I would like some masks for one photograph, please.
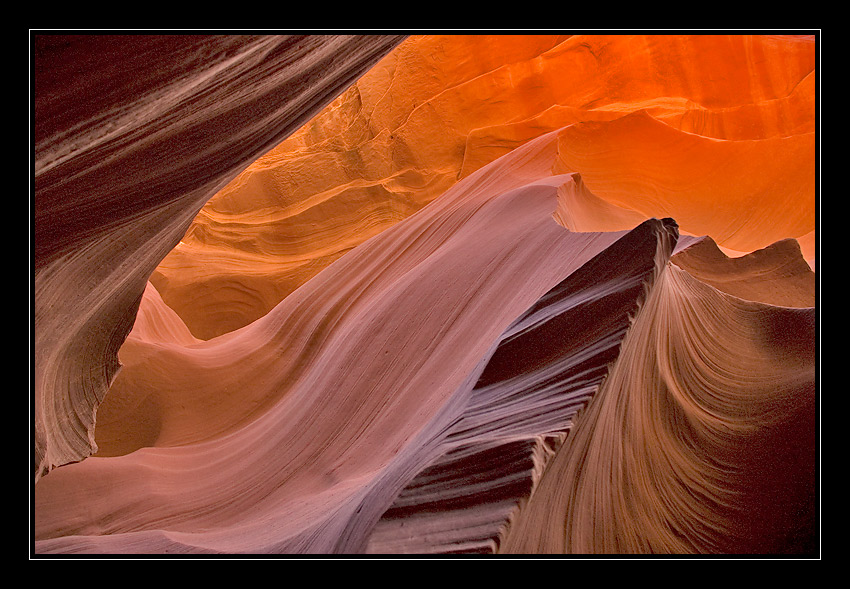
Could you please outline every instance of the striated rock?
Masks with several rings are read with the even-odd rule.
[[[546,461],[564,441],[576,417],[607,376],[608,365],[616,361],[621,342],[644,295],[672,251],[678,232],[674,222],[651,220],[622,237],[546,293],[502,334],[469,395],[468,403],[440,443],[444,453],[413,479],[378,523],[367,550],[384,553],[497,551],[504,531],[519,506],[534,489],[546,466]]]
[[[672,259],[673,263],[701,282],[712,286],[718,290],[745,300],[787,307],[816,307],[816,282],[814,273],[803,259],[800,245],[793,239],[780,240],[763,249],[735,258],[729,258],[721,251],[710,237],[704,237],[699,242],[676,254]]]
[[[628,229],[650,216],[675,218],[684,232],[695,235],[711,234],[721,247],[745,253],[785,238],[799,238],[814,231],[815,39],[796,36],[699,35],[417,35],[406,40],[310,122],[247,169],[204,207],[179,245],[163,261],[150,278],[166,302],[177,311],[195,336],[205,340],[248,324],[272,309],[280,300],[345,253],[432,201],[457,181],[535,137],[572,125],[563,147],[566,171],[580,172],[588,188],[605,201],[640,211]],[[813,264],[814,246],[805,241],[805,257]],[[722,213],[707,215],[704,207],[722,205]],[[741,228],[751,220],[764,226],[753,231]]]
[[[157,344],[128,392],[148,381],[172,387],[158,396],[160,427],[156,440],[140,439],[133,453],[92,459],[56,470],[36,487],[36,550],[40,553],[298,553],[527,551],[515,541],[528,524],[540,531],[565,529],[569,519],[536,520],[536,506],[576,446],[573,429],[607,423],[582,409],[598,391],[602,400],[633,366],[651,366],[658,356],[645,353],[643,323],[670,322],[682,312],[691,325],[711,317],[675,298],[661,310],[668,279],[677,232],[673,221],[648,221],[632,231],[572,232],[555,222],[555,212],[575,175],[551,175],[559,157],[557,132],[534,140],[467,178],[420,212],[361,245],[286,298],[273,311],[247,327],[205,342],[155,327],[162,315],[146,310],[128,344]],[[796,413],[784,413],[796,401],[804,413],[813,353],[804,351],[780,376],[761,360],[780,350],[756,331],[744,331],[739,350],[769,348],[751,361],[773,375],[763,386],[786,402],[767,416],[758,411],[743,425],[756,443]],[[753,377],[748,363],[744,374],[723,383],[728,412],[737,417],[748,414]],[[779,516],[758,532],[762,538],[782,538],[791,533]],[[664,472],[688,493],[702,490],[701,478]],[[734,445],[691,449],[698,467]],[[749,547],[710,538],[715,543],[676,545],[675,549]],[[666,402],[658,411],[672,410],[647,424],[679,422],[676,406]],[[770,386],[796,374],[803,392]],[[742,309],[767,309],[766,318],[786,309],[741,301]],[[798,329],[796,344],[812,351],[812,334]],[[706,503],[703,521],[731,516]],[[683,237],[678,249],[698,246],[701,240]],[[697,293],[719,291],[690,279]],[[629,546],[600,545],[592,548],[627,550]],[[646,468],[661,468],[653,453]],[[623,364],[627,349],[637,357]],[[528,551],[550,550],[544,543]]]
[[[239,173],[190,222],[150,196],[151,215],[177,246],[155,270],[153,260],[167,241],[145,215],[130,216],[119,225],[126,237],[121,246],[137,253],[110,267],[102,259],[67,254],[68,275],[86,277],[94,285],[87,302],[145,275],[133,299],[110,301],[130,323],[113,345],[123,366],[96,409],[97,428],[86,430],[98,452],[86,459],[54,468],[34,486],[33,551],[39,556],[76,554],[818,554],[816,243],[813,39],[804,36],[412,36],[286,141]],[[102,316],[93,311],[72,321],[57,306],[70,291],[37,290],[37,350],[86,325],[108,331],[120,314]],[[351,58],[365,68],[366,53],[374,60],[399,39],[300,39],[318,43],[308,55],[331,55],[325,43],[354,43]],[[209,50],[216,42],[235,44],[223,53],[243,64],[243,50],[284,37],[200,37]],[[118,231],[101,229],[104,252],[123,251],[115,243]],[[41,281],[65,268],[56,262],[44,266]],[[100,259],[105,277],[82,262]],[[244,130],[255,137],[265,136],[259,123]],[[119,156],[114,169],[134,170]]]
[[[410,477],[415,474],[468,397],[466,382],[502,332],[537,299],[619,237],[616,233],[568,233],[552,219],[561,179],[548,176],[556,152],[549,136],[526,151],[470,178],[430,206],[354,250],[283,301],[271,313],[242,329],[209,341],[172,350],[195,365],[178,358],[170,370],[172,413],[161,413],[162,433],[156,443],[123,456],[90,459],[53,471],[36,486],[36,545],[38,552],[90,551],[345,552],[365,546],[368,532]],[[251,420],[231,413],[236,406],[257,411]],[[101,497],[95,507],[87,500],[94,493]],[[157,379],[152,369],[139,377]]]
[[[675,265],[668,265],[627,334],[617,363],[571,434],[570,443],[552,459],[528,504],[514,521],[503,547],[506,552],[530,553],[747,554],[803,553],[817,550],[816,495],[815,314],[813,308],[792,309],[747,301],[732,297],[701,283]]]
[[[74,36],[37,34],[33,36],[34,92],[34,280],[35,310],[34,471],[36,480],[54,467],[84,458],[94,450],[94,415],[119,367],[117,352],[131,328],[148,276],[179,240],[205,202],[255,159],[286,137],[335,97],[402,39],[394,36],[88,35]]]

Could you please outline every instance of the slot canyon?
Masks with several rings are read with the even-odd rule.
[[[531,556],[720,556],[816,558],[820,555],[819,440],[819,34],[707,33],[174,34],[78,33],[30,30],[31,146],[30,558],[111,555],[191,558],[205,556],[524,558]]]

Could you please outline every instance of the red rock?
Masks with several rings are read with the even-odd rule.
[[[35,485],[35,554],[247,554],[466,553],[818,554],[816,354],[814,59],[815,38],[793,36],[496,36],[412,36],[289,138],[248,167],[247,146],[220,154],[228,174],[201,156],[222,149],[223,139],[203,146],[198,159],[173,160],[163,168],[133,167],[131,155],[157,146],[131,143],[118,124],[131,105],[107,113],[121,137],[114,160],[79,159],[80,177],[43,164],[49,188],[36,236],[47,236],[60,211],[59,186],[71,187],[82,217],[57,221],[56,241],[41,244],[36,272],[36,391],[52,402],[35,406],[58,439],[75,430],[97,440],[98,454],[51,470]],[[274,71],[297,48],[281,38],[202,40],[178,71],[198,75],[219,56]],[[49,383],[82,371],[112,385],[97,412],[97,427],[64,428],[101,401],[61,395]],[[349,62],[330,59],[322,97],[397,43],[398,39],[356,38]],[[93,182],[101,173],[121,188],[141,179],[175,188],[120,206],[125,195]],[[236,120],[244,97],[239,76],[211,84]],[[175,128],[223,129],[210,103]],[[106,69],[118,87],[152,88],[150,78]],[[241,127],[250,145],[272,140],[265,122]],[[115,207],[98,221],[84,186]],[[284,43],[275,60],[252,62],[254,48]],[[35,87],[57,122],[65,120],[43,85]],[[120,344],[121,373],[100,371]],[[331,56],[336,39],[322,38],[313,55]],[[300,124],[317,103],[295,99]],[[92,154],[113,145],[82,136]],[[163,119],[129,118],[152,132]],[[139,67],[169,87],[169,72]],[[178,146],[177,138],[162,130],[160,148]],[[270,79],[249,77],[253,88],[272,90]],[[181,183],[200,214],[191,221]],[[187,102],[203,104],[203,91]]]

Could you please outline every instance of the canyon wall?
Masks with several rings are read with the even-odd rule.
[[[245,170],[203,208],[180,243],[159,265],[150,279],[168,305],[175,309],[198,338],[207,339],[244,326],[266,313],[292,291],[354,247],[423,207],[460,179],[536,136],[571,125],[562,143],[563,171],[580,172],[587,187],[605,201],[638,210],[641,218],[672,216],[691,235],[710,234],[728,252],[736,254],[759,249],[781,238],[799,238],[807,260],[814,264],[814,141],[815,60],[812,39],[793,37],[692,35],[417,35],[406,40],[305,126]]]
[[[37,479],[54,467],[86,457],[93,452],[95,412],[120,366],[116,355],[131,327],[150,273],[178,242],[205,203],[249,164],[301,126],[402,39],[393,36],[91,35],[73,36],[38,34],[32,36],[34,173],[33,242],[35,360],[34,364],[34,474]]]
[[[36,43],[36,291],[34,552],[40,556],[78,554],[212,555],[243,554],[816,554],[818,549],[818,372],[816,36],[624,35],[469,35],[138,38],[133,43],[49,38]],[[96,81],[103,101],[72,117],[58,105]]]

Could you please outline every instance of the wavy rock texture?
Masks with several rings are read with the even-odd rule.
[[[728,296],[700,282],[673,264],[666,268],[626,338],[617,363],[572,435],[569,450],[556,454],[525,510],[520,511],[503,547],[506,552],[641,553],[785,553],[813,549],[815,517],[815,436],[814,309],[792,309],[755,303]]]
[[[604,200],[641,212],[630,228],[649,216],[675,218],[685,233],[711,236],[728,252],[746,253],[785,238],[802,238],[814,232],[815,53],[812,38],[764,36],[546,35],[440,35],[409,37],[323,112],[247,169],[204,207],[179,245],[163,261],[150,278],[167,304],[176,310],[196,337],[207,339],[249,324],[341,255],[432,201],[458,180],[540,134],[574,125],[564,144],[564,171],[580,172],[590,190]],[[814,264],[814,238],[802,239],[807,260]]]
[[[94,450],[94,415],[119,367],[116,353],[133,324],[135,312],[151,271],[178,242],[203,204],[255,159],[294,131],[402,39],[389,36],[212,36],[200,35],[126,36],[74,36],[34,35],[34,263],[35,320],[34,469],[36,480],[54,467],[89,456]]]
[[[163,260],[127,312],[136,319],[118,354],[122,366],[97,412],[96,456],[52,470],[34,486],[36,554],[528,554],[813,553],[817,552],[816,355],[814,40],[795,37],[570,36],[415,36],[402,43],[307,125],[237,176],[202,209],[176,249]]]

